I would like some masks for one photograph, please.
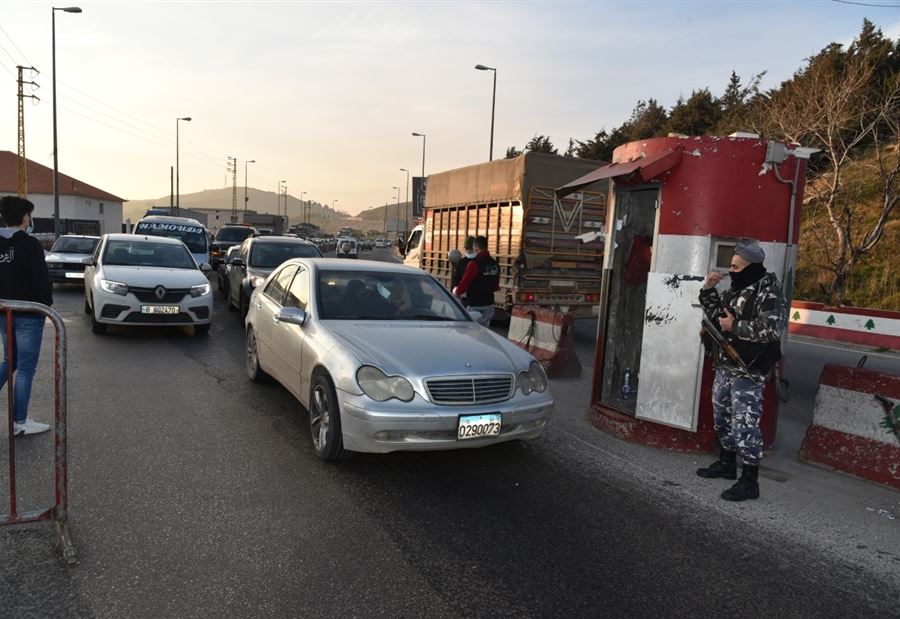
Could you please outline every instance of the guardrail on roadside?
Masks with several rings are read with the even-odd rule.
[[[831,307],[822,304],[795,300],[791,305],[789,316],[789,333],[808,336],[815,338],[900,350],[900,312],[851,307]]]
[[[0,515],[0,525],[14,525],[49,520],[54,520],[64,560],[68,563],[76,563],[76,552],[69,535],[67,526],[68,510],[67,451],[67,398],[66,385],[67,363],[67,339],[65,326],[60,315],[44,304],[0,299],[0,315],[6,324],[6,349],[9,353],[7,368],[9,459],[10,513]],[[17,507],[15,445],[13,433],[13,390],[14,332],[13,312],[21,312],[39,314],[49,318],[55,328],[54,381],[54,425],[55,501],[53,506],[19,514]]]

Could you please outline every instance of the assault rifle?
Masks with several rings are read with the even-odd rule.
[[[703,329],[721,349],[725,355],[743,371],[749,377],[753,377],[749,369],[738,352],[718,327],[710,320],[705,311],[701,305],[702,327]]]

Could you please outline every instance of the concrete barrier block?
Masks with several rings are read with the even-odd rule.
[[[582,366],[575,352],[574,335],[574,312],[570,311],[566,312],[528,305],[520,305],[513,308],[508,335],[509,340],[531,353],[541,363],[550,378],[571,377],[581,377]]]
[[[900,442],[889,415],[875,395],[880,395],[896,407],[900,402],[900,377],[863,369],[829,364],[823,369],[816,398],[813,420],[801,447],[800,458],[805,461],[823,465],[900,490]]]

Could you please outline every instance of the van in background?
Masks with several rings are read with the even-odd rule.
[[[185,244],[199,266],[205,264],[211,267],[210,260],[209,235],[206,227],[196,219],[170,216],[159,216],[151,215],[141,219],[134,228],[133,233],[141,235],[158,236],[179,239]]]

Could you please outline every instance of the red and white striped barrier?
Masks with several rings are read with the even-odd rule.
[[[835,308],[816,303],[795,300],[791,305],[789,320],[789,333],[836,341],[900,350],[900,312],[846,307]]]
[[[529,305],[520,305],[513,308],[508,334],[508,339],[529,352],[541,363],[548,375],[553,378],[566,377],[580,377],[582,366],[575,352],[574,341],[574,311],[565,312]]]
[[[816,463],[885,485],[900,489],[900,431],[895,425],[900,414],[900,377],[864,369],[827,364],[821,374],[815,405],[813,421],[807,432],[800,450],[800,460]],[[892,411],[888,412],[875,395],[885,397]]]

